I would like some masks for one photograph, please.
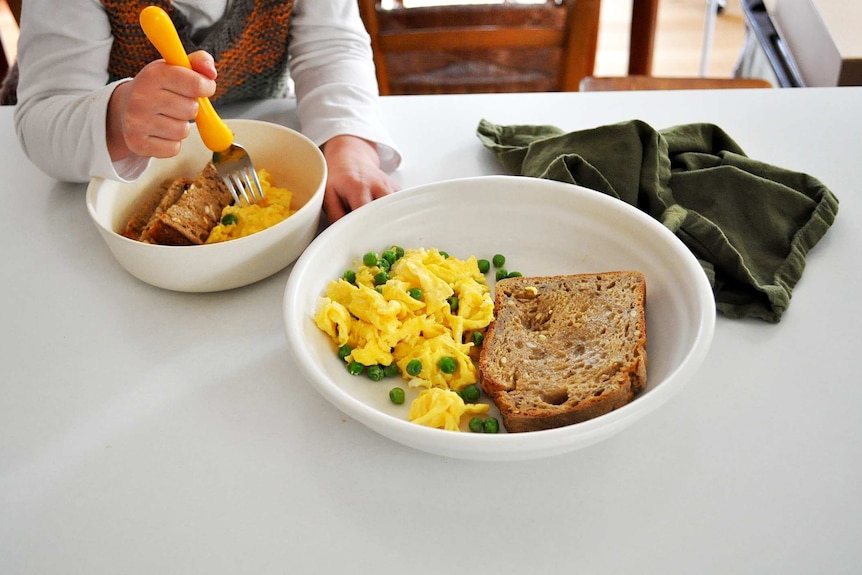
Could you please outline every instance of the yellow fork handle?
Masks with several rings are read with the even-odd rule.
[[[168,64],[180,66],[191,69],[191,64],[172,21],[164,10],[156,6],[148,6],[140,13],[140,24],[147,37]],[[197,99],[199,105],[196,117],[196,123],[203,142],[211,150],[215,152],[222,152],[226,150],[233,144],[234,138],[233,134],[216,112],[209,99],[204,97]]]

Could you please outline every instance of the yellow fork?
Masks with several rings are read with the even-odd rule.
[[[174,26],[167,13],[158,6],[148,6],[140,13],[140,24],[148,38],[168,64],[180,66],[191,69],[191,64]],[[218,115],[208,97],[197,98],[199,106],[195,120],[202,139],[206,146],[214,152],[222,152],[228,149],[233,143],[234,137],[232,132]]]
[[[263,200],[264,194],[256,171],[246,150],[234,141],[234,135],[216,112],[208,98],[198,98],[198,110],[195,121],[204,144],[213,152],[213,164],[238,205],[244,202],[249,205]],[[190,62],[172,21],[164,10],[156,6],[148,6],[140,13],[140,24],[146,35],[168,64],[180,66],[191,69]]]

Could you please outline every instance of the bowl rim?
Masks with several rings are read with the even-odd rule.
[[[274,225],[249,235],[224,242],[186,246],[152,244],[135,240],[124,236],[110,226],[104,224],[96,212],[96,205],[99,195],[105,191],[103,185],[118,186],[133,185],[136,181],[119,181],[104,177],[94,177],[89,180],[85,195],[85,201],[90,218],[97,227],[117,241],[126,242],[151,248],[169,250],[196,248],[200,251],[204,249],[224,249],[224,245],[236,246],[248,241],[263,241],[274,234],[283,235],[285,227],[295,227],[300,226],[304,218],[296,216],[305,215],[308,211],[321,211],[328,174],[328,167],[322,152],[312,140],[300,132],[284,125],[263,120],[241,118],[225,119],[226,125],[254,125],[277,129],[289,133],[308,144],[310,149],[314,150],[314,156],[319,159],[322,172],[321,180],[314,192],[305,203],[288,217]],[[139,201],[145,190],[141,190],[132,202]],[[196,126],[192,123],[192,132],[189,137],[196,133]],[[160,159],[164,161],[169,161],[177,157]],[[138,176],[140,177],[145,174],[146,170]]]

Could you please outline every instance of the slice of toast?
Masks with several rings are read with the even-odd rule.
[[[120,234],[131,239],[151,243],[145,232],[153,222],[169,207],[174,204],[190,185],[192,180],[183,178],[165,180],[159,187],[150,191],[143,200],[137,205],[135,210],[125,227],[121,230]]]
[[[212,229],[220,220],[223,208],[231,203],[233,199],[227,187],[222,180],[213,164],[209,162],[204,169],[175,202],[149,224],[144,233],[149,242],[165,245],[199,245],[204,243]]]
[[[523,432],[562,427],[603,415],[628,403],[646,384],[647,369],[645,305],[646,301],[646,282],[642,273],[631,271],[545,277],[520,277],[501,280],[495,285],[495,319],[489,327],[480,353],[479,366],[481,387],[500,410],[507,432]]]

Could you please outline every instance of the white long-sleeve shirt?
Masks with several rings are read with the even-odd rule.
[[[29,0],[22,6],[22,21],[18,49],[19,79],[15,117],[17,133],[23,149],[30,159],[45,172],[61,180],[81,182],[96,177],[123,180],[136,179],[148,165],[149,159],[134,156],[112,163],[106,141],[106,118],[109,99],[118,82],[108,84],[108,64],[113,37],[108,18],[99,0]],[[377,100],[377,86],[369,39],[359,15],[356,0],[296,0],[290,24],[289,69],[296,89],[297,111],[302,132],[319,146],[336,135],[354,135],[376,143],[383,170],[392,171],[400,162],[400,157],[380,118]],[[222,17],[230,0],[173,0],[172,4],[189,19],[195,31],[208,28]]]

